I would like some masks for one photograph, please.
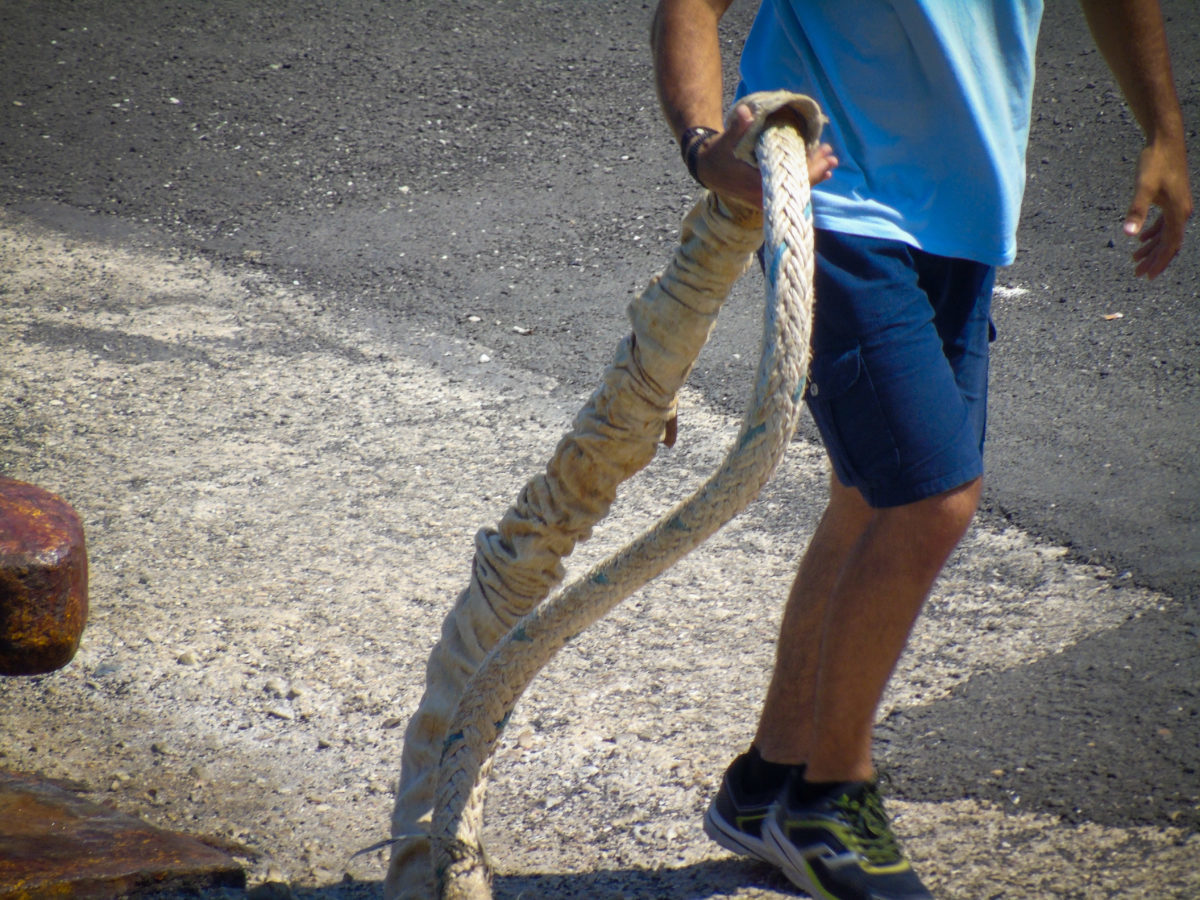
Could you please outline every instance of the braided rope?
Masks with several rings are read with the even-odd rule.
[[[797,425],[808,364],[811,327],[813,258],[811,212],[805,141],[793,127],[769,125],[755,147],[764,182],[765,266],[768,290],[760,364],[739,435],[719,469],[697,491],[631,544],[592,569],[587,575],[525,616],[492,650],[467,685],[446,738],[439,775],[431,835],[436,870],[443,900],[489,900],[491,869],[480,841],[484,797],[495,746],[517,701],[537,673],[564,644],[716,532],[752,500],[774,472]]]

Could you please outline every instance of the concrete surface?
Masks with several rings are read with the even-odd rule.
[[[316,296],[250,266],[222,267],[174,254],[64,236],[6,213],[0,221],[0,380],[0,471],[60,492],[83,516],[91,550],[93,617],[74,663],[51,676],[0,681],[0,766],[83,782],[87,794],[157,825],[219,841],[241,855],[256,889],[327,898],[377,894],[383,853],[353,854],[385,837],[403,727],[419,696],[424,657],[468,566],[473,530],[499,516],[528,474],[541,464],[582,399],[573,388],[483,357],[472,343],[426,331],[378,330],[370,310],[330,309]],[[1200,729],[1195,670],[1200,624],[1195,610],[985,514],[953,561],[916,633],[883,713],[879,750],[901,832],[930,883],[952,897],[1196,897],[1200,807],[1195,750]],[[762,498],[726,531],[567,648],[534,684],[511,723],[492,786],[486,839],[499,867],[497,897],[770,898],[790,895],[777,875],[732,859],[702,835],[700,816],[728,758],[750,739],[792,562],[819,511],[826,477],[819,449],[799,440]],[[571,565],[575,573],[666,508],[714,467],[737,423],[690,390],[682,404],[680,442],[626,489],[615,514]]]

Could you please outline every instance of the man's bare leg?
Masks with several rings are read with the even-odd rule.
[[[807,781],[864,781],[872,777],[871,738],[877,706],[934,580],[969,525],[980,499],[981,478],[940,495],[900,507],[872,510],[855,489],[842,486],[834,478],[830,503],[803,559],[784,614],[775,668],[755,742],[764,759],[785,763],[807,763]]]
[[[846,487],[831,473],[829,502],[803,556],[784,611],[776,653],[775,664],[754,743],[764,758],[776,763],[795,764],[806,763],[810,755],[817,672],[821,649],[820,635],[824,628],[828,604],[845,562],[870,522],[873,512],[856,489]]]

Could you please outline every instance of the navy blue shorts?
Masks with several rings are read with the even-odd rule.
[[[817,230],[812,372],[806,398],[840,482],[858,489],[873,508],[912,503],[962,485],[982,475],[988,372],[988,350],[995,333],[989,316],[995,269],[979,262],[931,255],[902,242]]]

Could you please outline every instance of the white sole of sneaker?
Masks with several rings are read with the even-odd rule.
[[[782,833],[771,816],[763,824],[763,844],[774,859],[781,872],[796,886],[816,900],[839,900],[822,888],[813,876],[804,858]]]
[[[721,817],[714,806],[710,806],[705,816],[703,825],[705,833],[715,842],[726,849],[739,855],[777,866],[779,864],[771,848],[764,841],[745,834],[732,826]]]

